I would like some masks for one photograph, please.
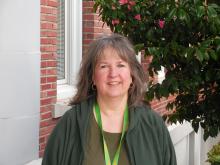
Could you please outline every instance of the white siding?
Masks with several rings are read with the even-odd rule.
[[[40,1],[20,0],[0,0],[0,18],[1,22],[0,31],[0,104],[0,165],[21,165],[31,160],[38,158],[39,140],[39,122],[40,100]]]

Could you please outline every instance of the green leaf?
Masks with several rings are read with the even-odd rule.
[[[196,119],[192,121],[192,127],[193,127],[195,132],[198,132],[199,127],[199,123]]]
[[[177,10],[176,8],[173,8],[170,12],[168,16],[168,20],[169,20],[173,19],[176,14]]]
[[[196,49],[196,55],[200,62],[201,62],[205,59],[204,58],[202,51],[200,49]]]
[[[199,0],[194,0],[194,4],[196,4],[201,1]]]
[[[212,6],[208,6],[208,16],[211,17],[217,17],[217,13],[213,7]]]
[[[213,137],[217,136],[218,132],[218,128],[214,126],[212,127],[211,127],[209,132],[211,137]]]
[[[140,6],[139,5],[135,5],[134,8],[137,13],[140,13]]]
[[[162,88],[159,89],[159,93],[162,94],[160,95],[167,98],[169,96],[169,92],[167,88],[160,87]]]
[[[205,7],[203,6],[198,6],[196,9],[197,17],[199,17],[199,18],[203,16],[204,14],[205,16]]]
[[[186,12],[182,9],[179,9],[178,12],[178,18],[181,20],[187,20],[187,16]]]
[[[217,61],[218,57],[216,52],[212,50],[211,49],[210,54],[211,58],[216,61]]]
[[[136,54],[139,50],[140,52],[144,47],[144,43],[139,43],[141,44],[136,44],[134,47]]]
[[[204,141],[206,141],[208,139],[209,135],[209,134],[205,129],[203,136]]]
[[[208,40],[210,39],[203,41],[201,44],[202,47],[209,47],[212,42],[212,40]]]
[[[145,96],[148,101],[150,101],[154,99],[154,91],[152,90],[150,90],[146,92],[146,96]]]
[[[148,51],[150,54],[156,56],[154,55],[158,55],[158,49],[155,47],[150,47],[149,46]]]

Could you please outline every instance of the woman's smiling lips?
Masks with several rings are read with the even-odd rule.
[[[117,81],[113,81],[111,82],[107,82],[108,85],[117,85],[121,83]]]

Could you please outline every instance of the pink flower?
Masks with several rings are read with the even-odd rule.
[[[115,25],[119,24],[119,19],[114,19],[113,21],[112,19],[112,24]]]
[[[141,18],[140,14],[136,14],[138,15],[135,15],[134,19],[135,17],[135,19],[140,21],[141,19]]]
[[[132,6],[136,5],[136,2],[134,1],[129,1],[129,4]]]
[[[162,30],[164,28],[165,22],[164,20],[159,20],[158,23],[159,26]]]
[[[131,5],[129,3],[128,6],[127,5],[129,12],[131,9]]]
[[[128,4],[127,8],[128,6],[128,10],[131,10],[134,5],[136,5],[136,2],[132,0],[133,1],[129,1]]]
[[[129,3],[128,2],[128,0],[119,0],[119,4],[122,5]]]

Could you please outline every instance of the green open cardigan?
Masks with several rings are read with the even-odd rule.
[[[129,109],[129,127],[125,136],[125,141],[130,162],[133,165],[176,165],[176,158],[174,148],[169,133],[165,124],[161,117],[149,108],[144,106]],[[92,109],[95,99],[94,97],[91,97],[86,100],[72,107],[72,109],[66,112],[60,120],[51,134],[46,147],[42,163],[42,165],[82,165],[85,148],[85,144],[87,136],[87,130],[90,118],[91,120]]]

